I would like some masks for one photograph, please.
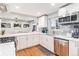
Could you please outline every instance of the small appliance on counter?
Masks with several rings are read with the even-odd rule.
[[[74,27],[72,35],[73,38],[79,38],[79,24],[75,24]]]

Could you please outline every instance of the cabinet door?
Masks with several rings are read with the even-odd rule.
[[[40,35],[40,44],[47,49],[52,52],[54,52],[54,39],[50,36],[44,35]]]
[[[21,50],[22,49],[27,48],[27,44],[28,46],[27,42],[28,44],[28,38],[27,40],[26,36],[18,36],[17,39],[17,50]]]
[[[44,35],[41,34],[40,37],[40,44],[43,46],[45,46],[45,39]]]
[[[50,37],[48,39],[48,49],[52,52],[54,53],[54,38]]]
[[[77,42],[75,41],[69,41],[69,56],[78,56],[79,54],[79,50],[78,52],[79,46],[78,48],[79,44],[77,44],[78,40]],[[76,45],[77,45],[77,46],[76,47]]]
[[[33,46],[39,44],[39,36],[36,34],[34,34],[32,38],[32,44]]]
[[[28,47],[32,47],[33,45],[32,41],[33,43],[33,35],[29,34],[28,37]]]
[[[60,55],[60,48],[59,39],[55,39],[54,42],[54,50],[55,54]]]
[[[35,45],[39,44],[39,35],[35,34],[33,34],[35,35],[32,34],[28,35],[28,47],[31,47]]]
[[[60,55],[63,56],[68,56],[69,54],[69,42],[65,40],[61,40],[61,42],[60,47],[61,47],[60,51]]]
[[[45,46],[48,50],[52,49],[50,47],[52,46],[50,45],[52,40],[51,40],[50,36],[47,36],[46,34],[45,41]]]

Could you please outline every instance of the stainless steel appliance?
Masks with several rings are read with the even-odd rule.
[[[77,38],[79,38],[79,24],[75,24],[77,25],[74,25],[72,36],[72,37]]]

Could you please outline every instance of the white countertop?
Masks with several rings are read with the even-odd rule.
[[[0,38],[7,37],[19,36],[25,35],[36,34],[41,34],[38,32],[31,32],[27,33],[20,33],[12,34],[8,34],[0,35]]]
[[[31,32],[27,33],[20,33],[12,34],[8,34],[0,35],[0,38],[7,37],[13,37],[14,36],[15,37],[25,35],[27,35],[38,34],[36,35],[40,34],[48,36],[49,36],[51,35],[47,35],[39,32]],[[79,41],[79,39],[70,37],[65,36],[61,35],[53,35],[50,37],[55,38],[53,37],[61,38],[67,40]]]
[[[71,37],[69,37],[61,35],[57,35],[53,37],[62,38],[64,41],[64,39],[67,40],[78,41],[79,41],[79,39]]]

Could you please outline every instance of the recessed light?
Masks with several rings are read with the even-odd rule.
[[[21,7],[16,6],[16,9],[19,9]]]
[[[56,3],[51,3],[51,6],[54,6],[55,4]]]

